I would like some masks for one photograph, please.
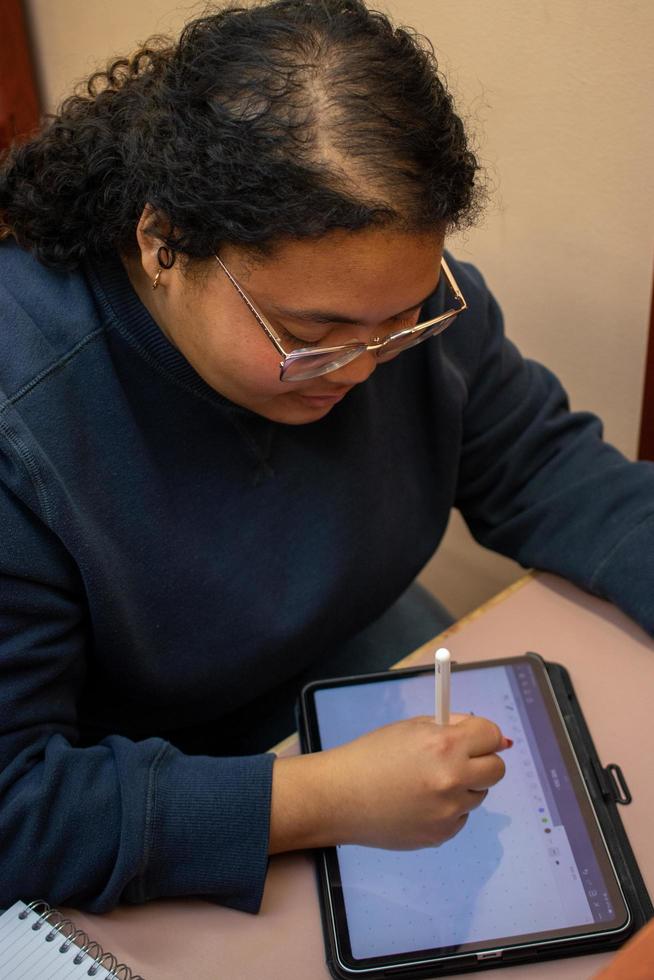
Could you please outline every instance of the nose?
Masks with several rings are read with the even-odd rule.
[[[354,359],[342,367],[330,372],[327,376],[331,381],[339,386],[345,386],[350,387],[354,385],[359,384],[367,380],[376,368],[379,362],[374,354],[370,352],[364,352]]]

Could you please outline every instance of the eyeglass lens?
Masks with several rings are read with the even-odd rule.
[[[384,347],[380,348],[377,354],[379,360],[384,361],[393,357],[398,353],[413,347],[430,338],[442,332],[456,319],[457,313],[435,324],[421,333],[415,334],[389,341]]]
[[[331,354],[313,354],[309,353],[287,358],[281,373],[282,381],[302,381],[328,373],[342,367],[363,353],[365,346],[361,345],[344,350],[337,355]],[[456,319],[457,312],[451,316],[435,324],[420,334],[401,337],[391,341],[379,349],[376,356],[381,363],[391,359],[401,352],[415,346],[428,339],[442,332]]]
[[[342,367],[360,355],[364,347],[357,346],[343,351],[339,355],[329,354],[300,354],[296,359],[292,355],[286,358],[281,375],[283,381],[300,381],[319,376]]]

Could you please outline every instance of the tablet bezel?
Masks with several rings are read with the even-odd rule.
[[[389,976],[404,969],[437,968],[467,969],[471,966],[491,965],[491,961],[507,963],[514,959],[524,960],[541,955],[565,955],[583,948],[591,952],[597,947],[618,944],[630,931],[632,918],[613,860],[543,660],[535,653],[468,663],[452,663],[455,671],[481,670],[501,666],[516,666],[521,662],[530,664],[533,669],[595,854],[616,914],[615,923],[597,923],[444,947],[358,959],[352,957],[336,847],[328,848],[319,853],[319,866],[324,904],[323,913],[336,963],[343,976],[367,977],[380,971]],[[300,733],[304,751],[320,751],[320,741],[314,695],[320,689],[387,681],[434,672],[431,666],[419,666],[345,678],[335,678],[312,682],[303,689],[300,699]]]

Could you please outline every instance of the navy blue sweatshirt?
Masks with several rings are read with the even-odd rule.
[[[654,466],[630,463],[601,439],[600,423],[588,414],[570,414],[561,385],[545,368],[523,359],[503,334],[500,311],[474,268],[452,263],[469,308],[447,332],[381,366],[320,421],[296,427],[273,423],[239,408],[208,387],[164,336],[137,298],[118,260],[107,260],[72,275],[49,271],[11,243],[0,248],[0,905],[35,896],[100,912],[120,902],[192,894],[255,912],[260,903],[267,863],[272,756],[221,757],[219,737],[205,754],[181,750],[188,731],[219,731],[223,717],[295,674],[380,615],[408,586],[440,543],[452,507],[459,507],[478,541],[527,565],[554,571],[613,601],[654,633]],[[425,313],[436,315],[439,294]]]

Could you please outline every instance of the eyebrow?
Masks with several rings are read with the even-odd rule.
[[[271,305],[269,309],[279,316],[308,322],[356,324],[361,322],[359,318],[350,317],[338,312],[314,309],[301,310]],[[440,282],[440,278],[425,298],[388,318],[393,319],[423,306],[436,291]]]

